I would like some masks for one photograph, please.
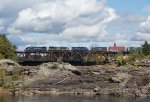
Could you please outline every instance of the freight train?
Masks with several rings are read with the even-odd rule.
[[[113,46],[115,47],[93,47],[90,49],[89,49],[86,47],[72,47],[71,49],[67,47],[49,47],[47,50],[47,47],[29,47],[25,48],[25,50],[23,51],[28,52],[38,52],[53,51],[64,51],[79,52],[83,52],[94,51],[109,52],[127,52],[135,50],[138,50],[142,48],[138,47],[119,47]]]

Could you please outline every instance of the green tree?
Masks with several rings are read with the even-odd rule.
[[[148,55],[150,54],[150,46],[146,40],[145,42],[142,46],[142,53],[147,56]]]
[[[4,34],[0,34],[0,58],[3,59],[3,58],[7,59],[16,60],[17,59],[16,56],[15,52],[16,48],[15,47],[7,38]]]

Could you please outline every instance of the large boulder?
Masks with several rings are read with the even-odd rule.
[[[54,75],[59,76],[66,76],[72,74],[80,75],[81,74],[80,71],[73,66],[69,64],[65,63],[50,62],[49,63],[45,63],[41,65],[40,66],[39,70],[39,74],[47,77],[50,76],[56,76]]]
[[[81,75],[81,72],[75,67],[70,64],[65,64],[63,65],[64,69],[65,69],[72,72],[73,73],[77,75]]]

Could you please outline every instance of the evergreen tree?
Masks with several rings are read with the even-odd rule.
[[[7,38],[4,34],[2,35],[0,35],[0,59],[7,59],[16,60],[17,58],[16,57],[15,50],[16,50],[14,46]]]
[[[142,53],[145,55],[149,55],[150,53],[150,46],[146,40],[145,42],[142,46]]]

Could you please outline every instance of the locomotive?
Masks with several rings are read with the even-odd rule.
[[[47,51],[47,47],[27,47],[27,49],[26,47],[24,51],[27,52],[36,52]]]

